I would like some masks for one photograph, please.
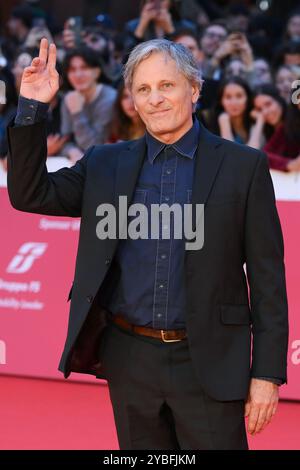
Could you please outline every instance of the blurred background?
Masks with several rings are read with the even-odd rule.
[[[29,0],[23,1],[9,0],[0,4],[0,78],[6,89],[5,103],[0,104],[0,157],[5,171],[7,147],[5,131],[8,122],[16,111],[18,93],[23,70],[37,53],[40,40],[43,36],[56,43],[58,50],[58,70],[61,75],[61,88],[51,104],[48,115],[48,156],[63,156],[74,164],[91,145],[141,137],[145,128],[133,108],[130,94],[122,84],[122,67],[133,47],[144,40],[163,37],[183,44],[191,50],[203,75],[204,85],[197,109],[197,115],[209,129],[225,138],[262,149],[268,154],[270,168],[284,172],[300,171],[300,144],[299,140],[300,112],[298,104],[300,71],[300,3],[293,0],[220,1],[204,0],[135,0],[128,2],[101,0]],[[85,103],[80,105],[82,95]]]

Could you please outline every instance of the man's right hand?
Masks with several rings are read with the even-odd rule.
[[[40,43],[39,57],[35,57],[32,61],[30,66],[26,67],[23,72],[20,90],[20,95],[29,99],[34,99],[48,104],[56,94],[59,88],[59,75],[55,67],[56,65],[56,45],[53,43],[48,46],[48,40],[44,37]]]

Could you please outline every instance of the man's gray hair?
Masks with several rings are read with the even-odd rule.
[[[131,52],[125,65],[123,71],[123,75],[125,84],[130,90],[132,87],[133,77],[136,69],[139,64],[153,53],[161,53],[168,57],[172,58],[176,63],[178,70],[186,77],[188,81],[197,86],[201,90],[203,82],[199,68],[191,52],[184,46],[165,39],[155,39],[143,42],[135,47]]]

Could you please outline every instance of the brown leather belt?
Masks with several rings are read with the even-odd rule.
[[[112,321],[120,327],[133,332],[141,335],[148,336],[160,339],[164,342],[173,342],[180,341],[187,338],[187,334],[185,329],[169,330],[165,330],[155,329],[148,327],[140,326],[129,323],[123,316],[119,315],[113,315],[111,318]]]

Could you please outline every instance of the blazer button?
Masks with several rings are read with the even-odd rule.
[[[88,295],[86,298],[89,303],[91,303],[93,299],[93,296],[92,295]]]
[[[109,258],[105,260],[105,264],[108,265],[110,264],[111,260],[110,258]]]

